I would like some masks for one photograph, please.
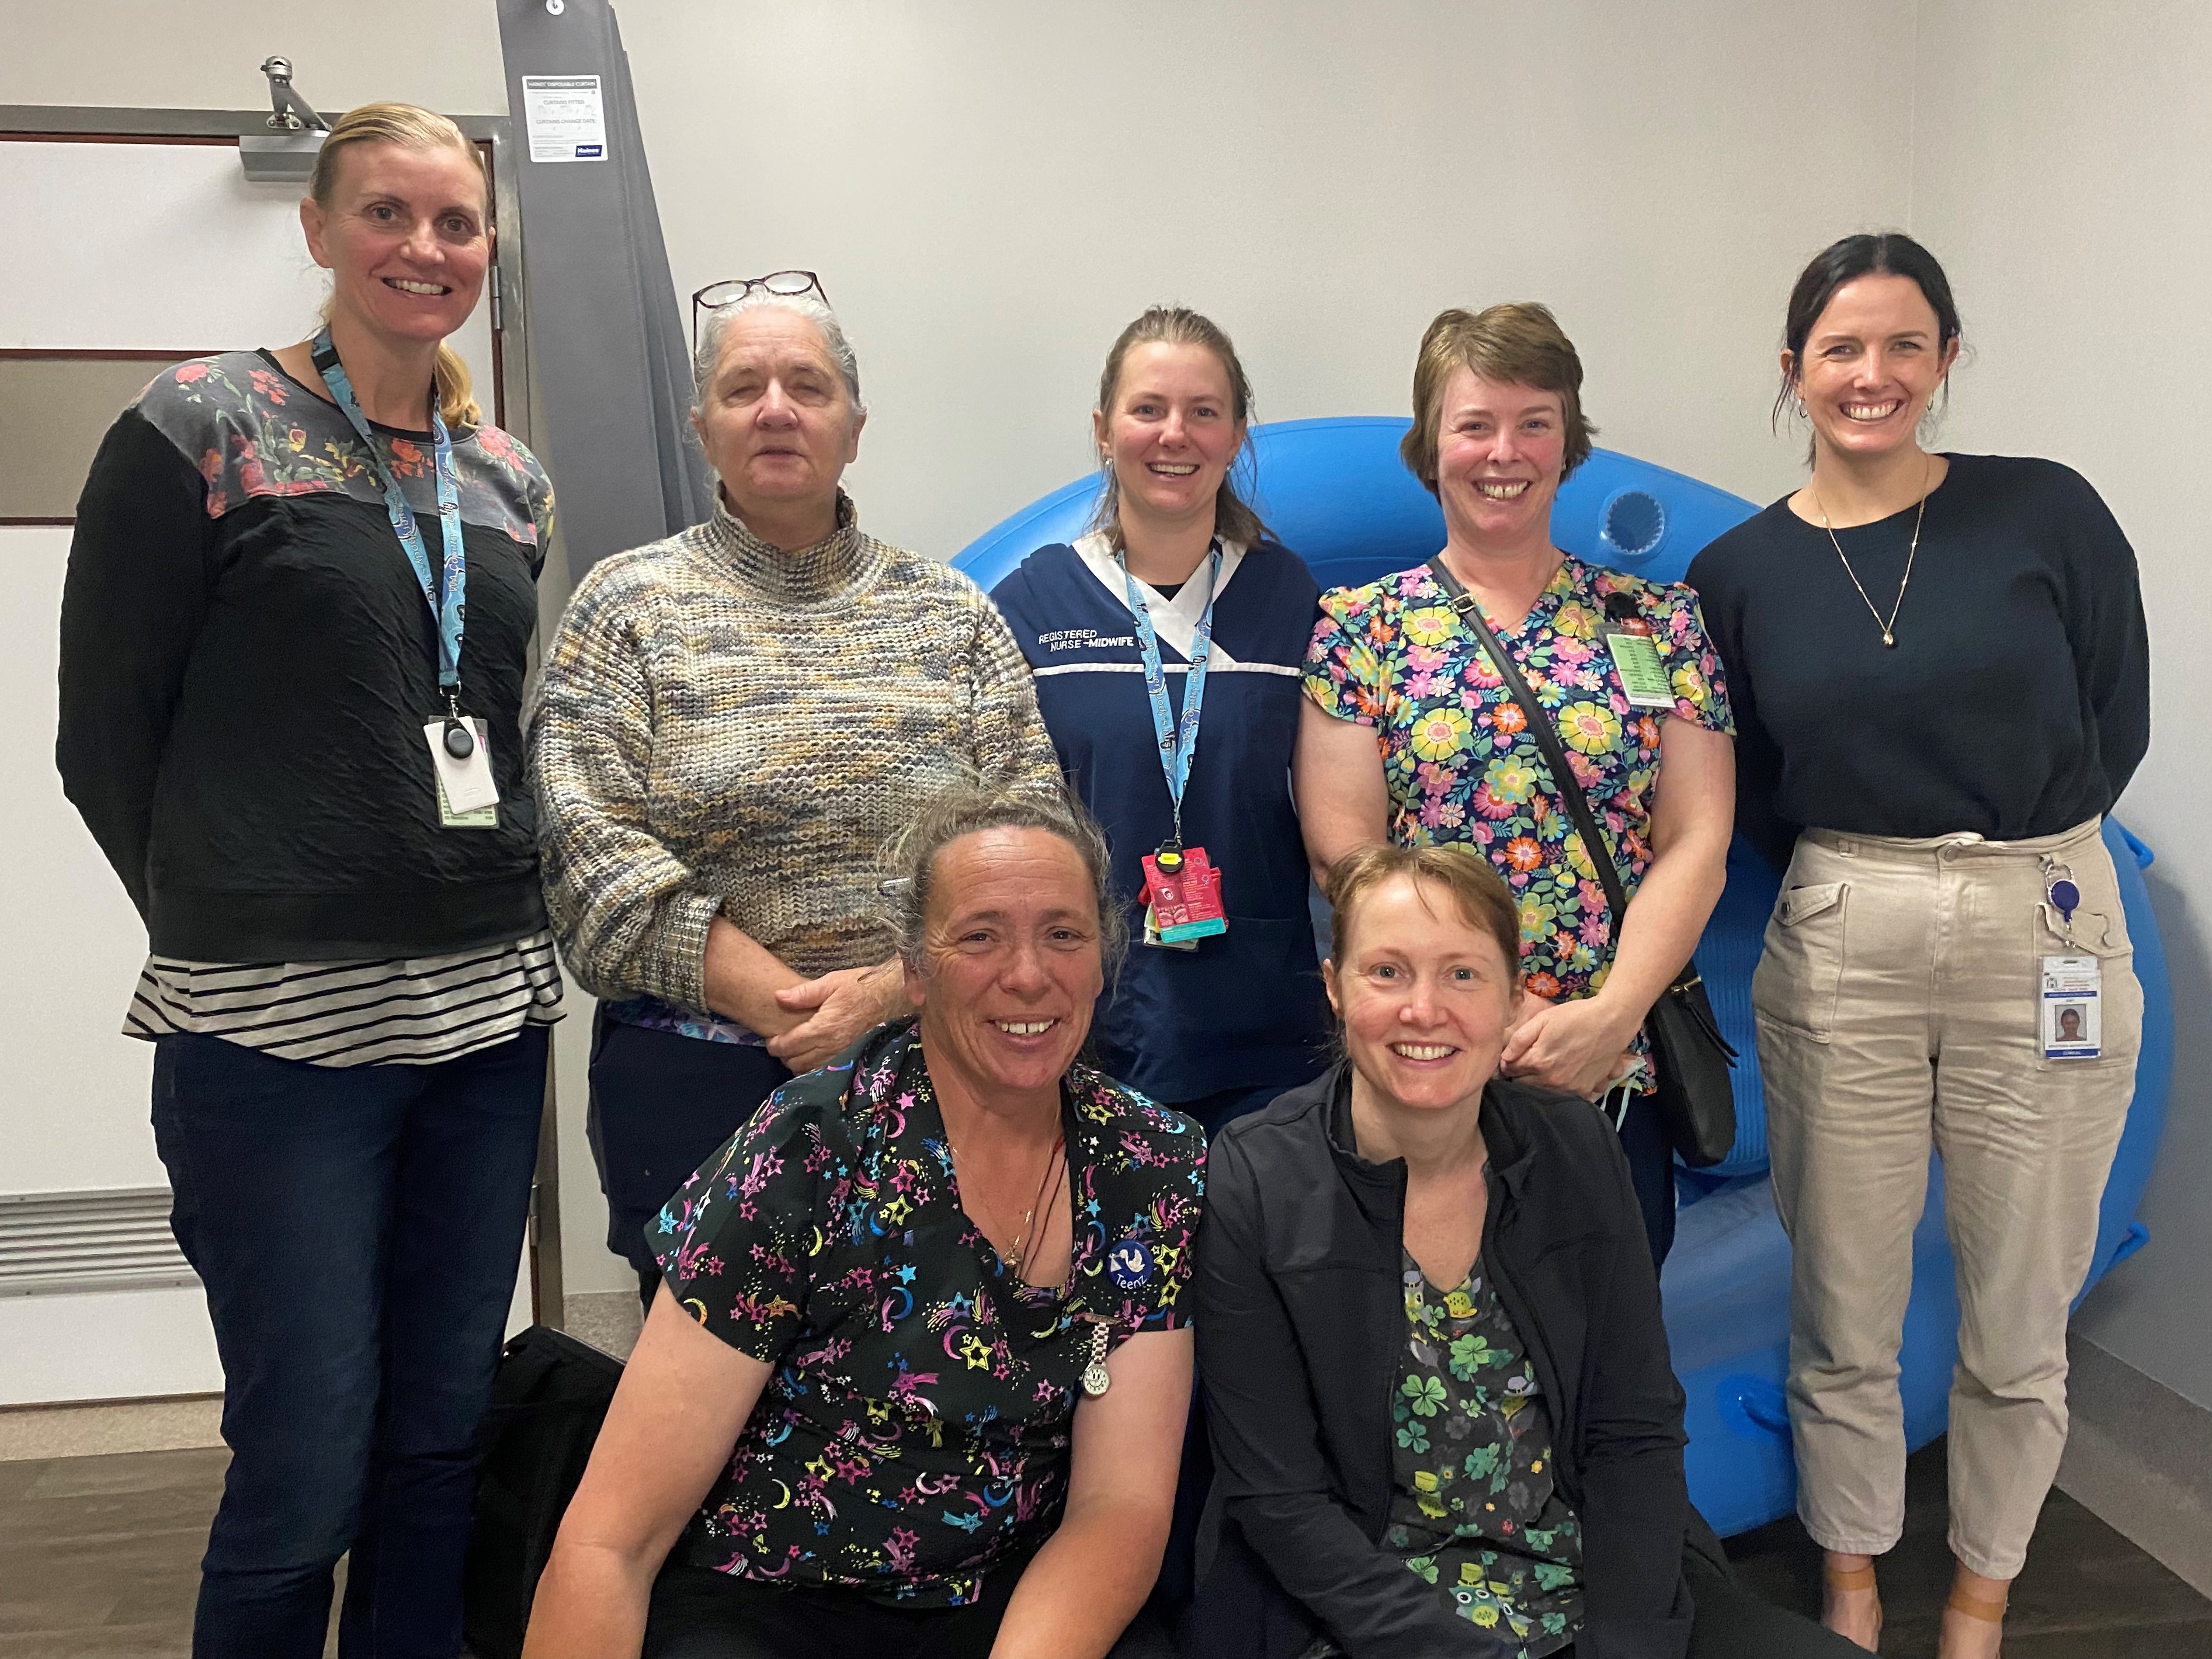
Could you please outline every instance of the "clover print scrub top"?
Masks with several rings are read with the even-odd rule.
[[[1375,728],[1390,802],[1389,836],[1395,845],[1470,842],[1488,855],[1519,902],[1523,988],[1550,1000],[1571,1000],[1599,989],[1613,958],[1614,930],[1602,890],[1518,704],[1425,564],[1366,586],[1327,592],[1305,664],[1304,692],[1328,714]],[[1728,699],[1693,592],[1682,585],[1653,583],[1567,556],[1519,626],[1492,624],[1538,700],[1554,719],[1578,781],[1610,842],[1618,877],[1632,901],[1650,860],[1649,819],[1661,762],[1661,720],[1670,716],[1733,737]],[[1650,624],[1676,698],[1672,711],[1632,708],[1606,642],[1606,601],[1625,594]],[[1638,1032],[1636,1066],[1623,1081],[1644,1092],[1653,1086],[1646,1041]]]
[[[1066,1494],[1072,1423],[1097,1325],[1110,1344],[1188,1322],[1181,1300],[1202,1205],[1204,1140],[1196,1126],[1083,1065],[1072,1068],[1061,1085],[1075,1245],[1065,1291],[1029,1286],[1016,1276],[962,1210],[945,1131],[915,1025],[909,1020],[878,1028],[826,1067],[789,1082],[675,1195],[648,1233],[676,1299],[715,1336],[776,1369],[687,1538],[692,1564],[769,1583],[854,1587],[878,1600],[921,1607],[972,1603],[994,1567],[1018,1568],[1057,1526]]]
[[[1394,1401],[1394,1496],[1382,1543],[1404,1556],[1409,1569],[1446,1595],[1459,1614],[1504,1642],[1513,1659],[1539,1659],[1571,1643],[1583,1620],[1582,1541],[1577,1518],[1553,1484],[1552,1418],[1525,1346],[1478,1260],[1467,1279],[1449,1292],[1434,1288],[1409,1254],[1401,1252],[1408,1337]]]

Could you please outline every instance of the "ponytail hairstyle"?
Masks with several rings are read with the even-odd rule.
[[[326,212],[332,208],[343,151],[356,144],[386,143],[412,150],[454,149],[481,167],[477,152],[456,124],[443,115],[411,105],[389,101],[368,104],[349,111],[337,119],[319,149],[309,185],[308,196]],[[440,343],[433,372],[440,415],[448,426],[479,426],[484,418],[474,395],[467,364],[448,343]],[[331,302],[326,301],[320,313],[325,324],[330,320]],[[484,218],[489,224],[489,188],[486,183]]]
[[[1248,427],[1252,398],[1249,380],[1228,334],[1208,318],[1184,307],[1154,305],[1123,329],[1110,349],[1101,380],[1097,407],[1107,422],[1111,421],[1125,359],[1133,348],[1147,343],[1194,344],[1211,351],[1221,363],[1230,386],[1232,417],[1239,427]],[[1251,548],[1274,538],[1255,509],[1238,491],[1235,479],[1241,465],[1249,490],[1255,471],[1249,437],[1217,491],[1214,531],[1220,538]],[[1104,487],[1090,525],[1092,531],[1103,531],[1117,550],[1125,544],[1120,520],[1118,481],[1109,459],[1104,467]]]

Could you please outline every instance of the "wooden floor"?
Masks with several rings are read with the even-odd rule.
[[[0,1462],[0,1659],[161,1659],[187,1655],[198,1564],[228,1455],[222,1449]],[[2015,1586],[2004,1649],[2008,1659],[2212,1659],[2212,1604],[2072,1500],[2055,1492],[2045,1506],[2027,1570]],[[1929,1659],[1949,1573],[1942,1443],[1911,1461],[1906,1537],[1880,1565],[1887,1618],[1882,1653]],[[1817,1613],[1820,1558],[1795,1521],[1785,1521],[1732,1541],[1730,1549],[1746,1581],[1773,1600]]]

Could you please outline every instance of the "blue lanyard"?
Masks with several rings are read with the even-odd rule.
[[[1122,566],[1128,605],[1133,616],[1161,762],[1173,810],[1176,842],[1180,846],[1182,805],[1194,757],[1210,649],[1213,609],[1224,556],[1218,538],[1210,547],[1209,586],[1206,605],[1196,627],[1178,728],[1171,711],[1157,635],[1139,584],[1128,573],[1124,557],[1117,550],[1116,560]]]
[[[464,631],[465,587],[465,550],[450,438],[441,413],[432,406],[436,488],[443,553],[442,573],[434,574],[416,517],[393,475],[383,462],[325,325],[312,341],[311,357],[332,397],[362,440],[381,483],[389,520],[418,579],[437,627],[437,672],[450,712],[458,713],[460,654]]]

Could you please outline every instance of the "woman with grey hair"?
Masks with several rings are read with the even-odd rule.
[[[1182,1303],[1203,1200],[1204,1139],[1193,1121],[1152,1103],[1079,1060],[1099,994],[1121,944],[1103,836],[1079,809],[1042,794],[966,793],[927,806],[902,840],[894,934],[905,1019],[871,1032],[828,1066],[786,1085],[672,1200],[652,1233],[666,1273],[536,1593],[526,1659],[815,1659],[1041,1656],[1126,1659],[1167,1652],[1163,1634],[1139,1616],[1166,1543],[1192,1376],[1192,1340]]]
[[[548,910],[568,970],[602,1001],[593,1041],[590,1134],[610,1212],[609,1247],[635,1266],[648,1307],[659,1274],[642,1232],[678,1183],[781,1083],[823,1062],[906,1005],[878,908],[878,850],[932,799],[962,784],[1055,786],[1058,771],[1020,652],[983,593],[942,563],[865,535],[840,484],[866,421],[854,354],[811,273],[787,272],[702,289],[692,423],[720,482],[708,523],[599,562],[579,584],[550,646],[529,723]]]

